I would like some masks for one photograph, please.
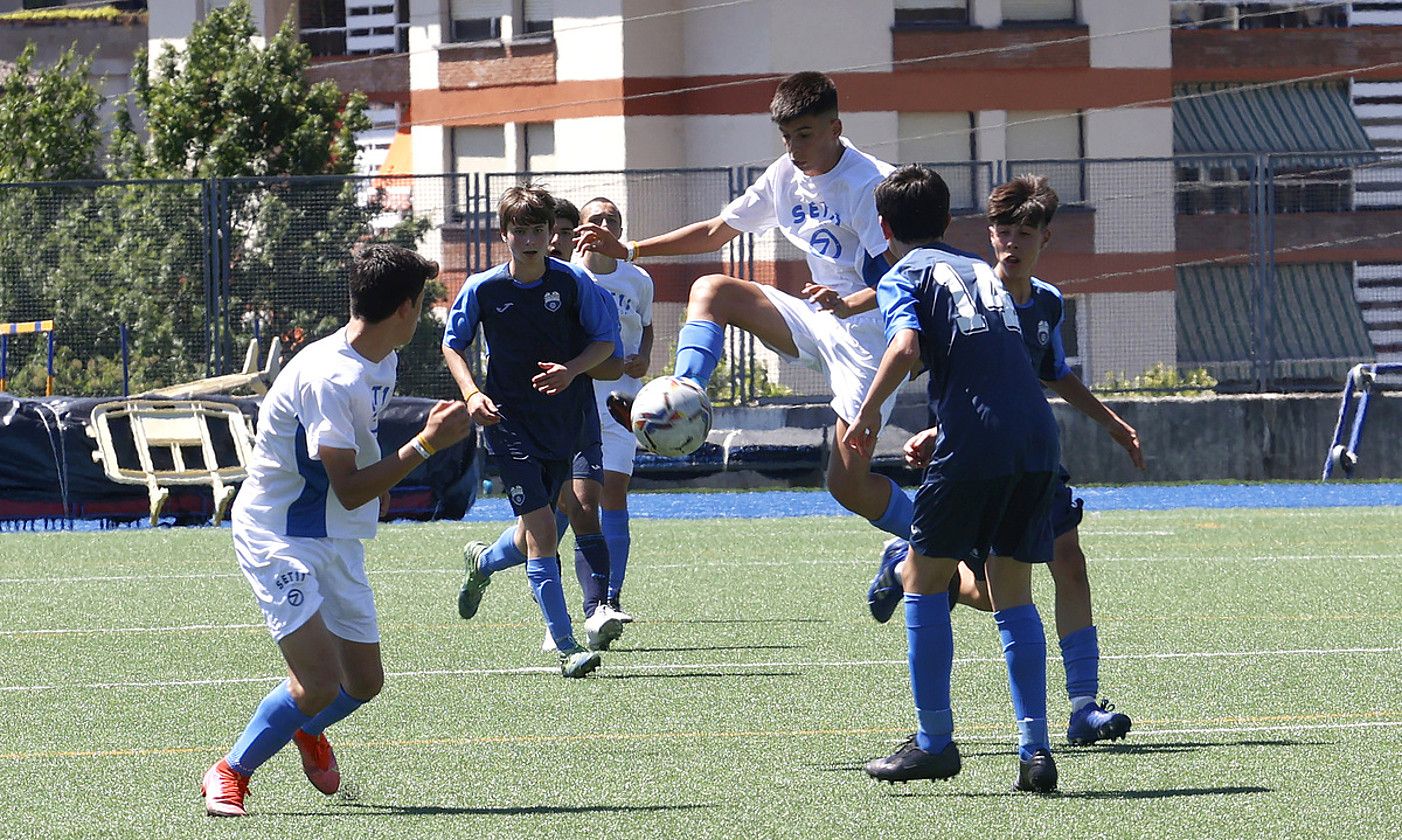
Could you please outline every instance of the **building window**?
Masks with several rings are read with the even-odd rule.
[[[1350,23],[1348,4],[1326,0],[1292,0],[1288,3],[1276,2],[1282,8],[1277,11],[1271,10],[1270,5],[1256,0],[1237,0],[1233,3],[1217,0],[1171,0],[1171,21],[1174,25],[1190,28],[1230,29],[1234,30],[1276,28],[1349,27]]]
[[[969,0],[895,0],[894,23],[895,28],[919,28],[945,26],[964,26],[969,24]]]
[[[1075,0],[1002,0],[1002,15],[1004,22],[1016,24],[1025,23],[1073,22],[1077,20]]]
[[[502,41],[552,37],[554,28],[554,0],[451,0],[449,34],[453,42]]]
[[[555,138],[554,123],[526,123],[522,134],[523,156],[526,172],[548,172],[556,169],[555,156]]]
[[[987,165],[977,162],[974,144],[974,114],[966,112],[904,112],[898,114],[898,160],[930,165],[946,182],[950,190],[951,208],[954,212],[974,210],[980,207],[990,186],[991,171]]]
[[[1063,204],[1083,201],[1085,194],[1084,146],[1081,115],[1076,112],[1058,112],[1008,111],[1007,116],[1006,139],[1006,155],[1014,176],[1029,171],[1046,176]]]

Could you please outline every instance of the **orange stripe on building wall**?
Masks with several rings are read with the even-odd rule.
[[[516,85],[456,90],[413,90],[412,107],[416,121],[427,124],[484,125],[511,122],[537,122],[600,116],[652,116],[766,114],[778,79],[776,75],[728,76],[648,77],[585,81],[564,81],[548,85]],[[1117,106],[1170,97],[1173,78],[1170,69],[1102,68],[1055,68],[981,71],[969,70],[906,70],[899,72],[835,74],[846,112],[878,111],[928,112],[998,110],[1068,110]]]

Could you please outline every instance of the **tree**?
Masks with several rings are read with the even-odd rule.
[[[370,128],[364,95],[358,92],[344,97],[333,80],[310,84],[306,77],[311,51],[300,42],[290,17],[262,49],[253,45],[256,32],[247,0],[234,0],[227,8],[213,11],[193,29],[183,52],[167,45],[155,61],[155,74],[149,71],[146,51],[139,51],[133,72],[135,104],[144,112],[150,139],[136,160],[118,162],[132,167],[127,171],[152,177],[216,177],[349,174],[355,170],[355,133]],[[133,145],[124,142],[119,146],[129,153]]]
[[[31,42],[25,46],[11,71],[0,83],[0,181],[7,182],[89,179],[98,173],[97,159],[101,141],[98,114],[100,98],[87,79],[92,57],[79,58],[72,48],[64,52],[53,66],[36,71],[33,66],[37,47]]]

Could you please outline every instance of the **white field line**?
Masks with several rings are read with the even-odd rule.
[[[1185,555],[1142,557],[1120,557],[1092,556],[1087,559],[1089,563],[1129,562],[1133,563],[1201,561],[1212,562],[1246,562],[1340,560],[1369,561],[1402,559],[1402,552],[1386,554],[1351,554],[1343,557],[1336,553],[1318,554],[1214,555]],[[13,577],[0,579],[0,585],[30,584],[35,585],[78,583],[105,583],[131,581],[154,583],[167,580],[195,580],[240,579],[244,576],[236,571],[180,574],[147,574],[92,576]],[[662,570],[677,569],[810,566],[832,566],[875,565],[876,551],[871,556],[840,560],[764,561],[727,560],[703,564],[685,563],[646,564],[643,568]],[[436,574],[462,576],[462,568],[422,568],[418,569],[381,569],[368,571],[369,576],[413,575]]]
[[[657,663],[628,664],[611,667],[609,673],[683,672],[693,670],[803,669],[907,666],[907,659],[894,659],[832,661],[702,662],[679,664]],[[1108,655],[1103,659],[1136,660],[1237,658],[1299,656],[1327,656],[1402,653],[1402,647],[1381,648],[1309,649],[1250,651],[1217,651]],[[278,682],[283,676],[271,676],[159,681],[0,686],[0,693],[10,693],[81,689],[97,690],[227,685]],[[556,666],[525,666],[516,668],[423,670],[386,673],[386,678],[412,678],[490,676],[557,673]],[[1002,657],[964,657],[953,660],[957,665],[1003,663]],[[1060,658],[1048,656],[1048,662],[1055,662]]]
[[[597,732],[581,735],[544,736],[538,735],[456,737],[404,740],[374,740],[338,742],[340,746],[358,749],[390,749],[446,747],[459,748],[466,745],[506,745],[526,743],[554,743],[608,741],[659,741],[681,738],[693,741],[707,739],[823,737],[847,737],[903,734],[907,730],[897,729],[834,729],[721,731]],[[1255,718],[1237,719],[1242,725],[1164,729],[1142,726],[1132,731],[1135,741],[1190,735],[1227,735],[1266,732],[1336,731],[1360,729],[1388,729],[1402,727],[1402,720],[1360,721],[1315,724],[1300,722],[1251,725]],[[216,753],[223,746],[192,746],[144,747],[100,750],[0,753],[0,761],[61,760],[175,755],[194,753]],[[979,734],[1004,727],[988,724],[963,725],[957,738],[960,743],[1010,743],[1008,734]],[[1059,748],[1065,742],[1057,736],[1052,743]]]

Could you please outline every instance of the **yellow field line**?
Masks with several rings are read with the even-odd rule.
[[[576,743],[607,741],[639,741],[685,739],[691,740],[714,739],[880,735],[903,735],[909,733],[910,728],[879,728],[780,730],[763,730],[614,733],[590,733],[566,735],[511,735],[458,738],[398,739],[336,742],[338,747],[361,749],[370,748],[431,746],[467,746],[485,744]],[[131,757],[173,755],[195,753],[216,754],[224,747],[200,746],[81,751],[48,751],[17,753],[0,753],[0,760],[11,761],[76,758]],[[1233,716],[1209,718],[1170,718],[1139,720],[1138,726],[1296,723],[1338,719],[1337,712],[1303,715]],[[958,732],[1012,732],[1012,726],[1004,724],[959,725]],[[1402,710],[1350,713],[1350,719],[1376,719],[1402,717]]]

